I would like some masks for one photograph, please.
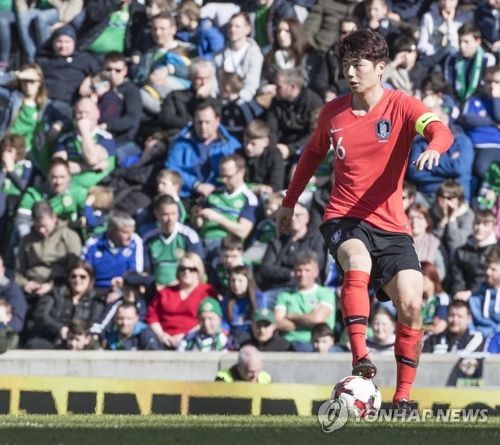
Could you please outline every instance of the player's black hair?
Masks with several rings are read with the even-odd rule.
[[[387,42],[381,34],[370,30],[362,29],[349,34],[340,42],[338,53],[340,58],[343,59],[346,54],[349,54],[352,58],[369,60],[374,62],[387,61],[389,52]]]

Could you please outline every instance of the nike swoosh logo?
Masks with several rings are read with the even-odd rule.
[[[358,321],[363,321],[364,319],[364,317],[359,317],[361,318],[349,318],[348,321],[350,323]]]
[[[414,365],[414,362],[409,360],[407,360],[404,358],[401,359],[402,362],[407,364]]]
[[[330,133],[333,134],[339,131],[343,130],[343,128],[333,129],[332,127]]]
[[[432,118],[434,116],[430,116],[428,117],[421,122],[424,124],[428,121],[428,120]]]

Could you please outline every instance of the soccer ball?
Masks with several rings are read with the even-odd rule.
[[[375,414],[380,409],[381,403],[381,393],[371,379],[366,378],[359,376],[347,376],[336,384],[332,392],[331,399],[337,400],[347,408],[349,416],[359,418],[365,417],[368,414]]]

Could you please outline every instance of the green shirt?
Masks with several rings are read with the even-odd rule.
[[[65,220],[75,221],[78,217],[78,213],[84,206],[87,195],[87,190],[71,184],[68,190],[60,194],[49,197],[33,187],[29,187],[26,191],[21,200],[18,211],[19,213],[31,215],[31,210],[34,204],[47,199],[49,203],[56,215]]]
[[[10,133],[22,136],[24,138],[27,151],[30,151],[33,144],[33,140],[37,126],[38,112],[38,108],[34,105],[23,103],[19,110],[18,114],[15,119],[10,129]]]
[[[128,7],[111,13],[107,26],[101,33],[92,43],[89,48],[90,52],[103,54],[115,51],[123,54],[125,47],[125,39],[127,26],[130,16]]]
[[[36,4],[36,8],[39,9],[43,10],[48,9],[53,9],[53,7],[48,0],[37,0]]]
[[[335,322],[335,298],[332,290],[326,287],[320,286],[316,284],[312,289],[304,291],[296,290],[282,292],[278,295],[275,307],[285,310],[287,314],[297,314],[304,315],[311,312],[319,304],[325,305],[331,309],[330,315],[325,321],[332,330]],[[297,341],[311,343],[311,327],[298,327],[295,331],[291,331],[284,333],[283,338],[290,342]]]
[[[5,177],[0,189],[3,192],[7,195],[16,196],[21,196],[22,192],[9,177],[7,172],[5,173]],[[32,169],[31,161],[27,160],[22,160],[15,163],[14,167],[14,171],[19,178],[22,178],[26,169]]]
[[[13,11],[13,0],[0,0],[0,11]]]
[[[264,6],[258,6],[256,10],[255,21],[254,30],[255,28],[255,39],[259,46],[262,48],[269,44],[267,33],[267,24],[269,12],[270,8],[266,5]]]

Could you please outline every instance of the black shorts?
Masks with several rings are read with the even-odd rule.
[[[406,234],[385,231],[374,227],[363,221],[350,218],[336,218],[323,222],[319,228],[329,251],[336,260],[337,256],[337,248],[345,241],[351,239],[357,239],[363,242],[371,256],[372,266],[370,277],[371,283],[377,293],[377,298],[381,301],[388,301],[389,297],[381,288],[386,284],[400,271],[409,269],[421,271],[420,263],[415,248],[412,237]]]

